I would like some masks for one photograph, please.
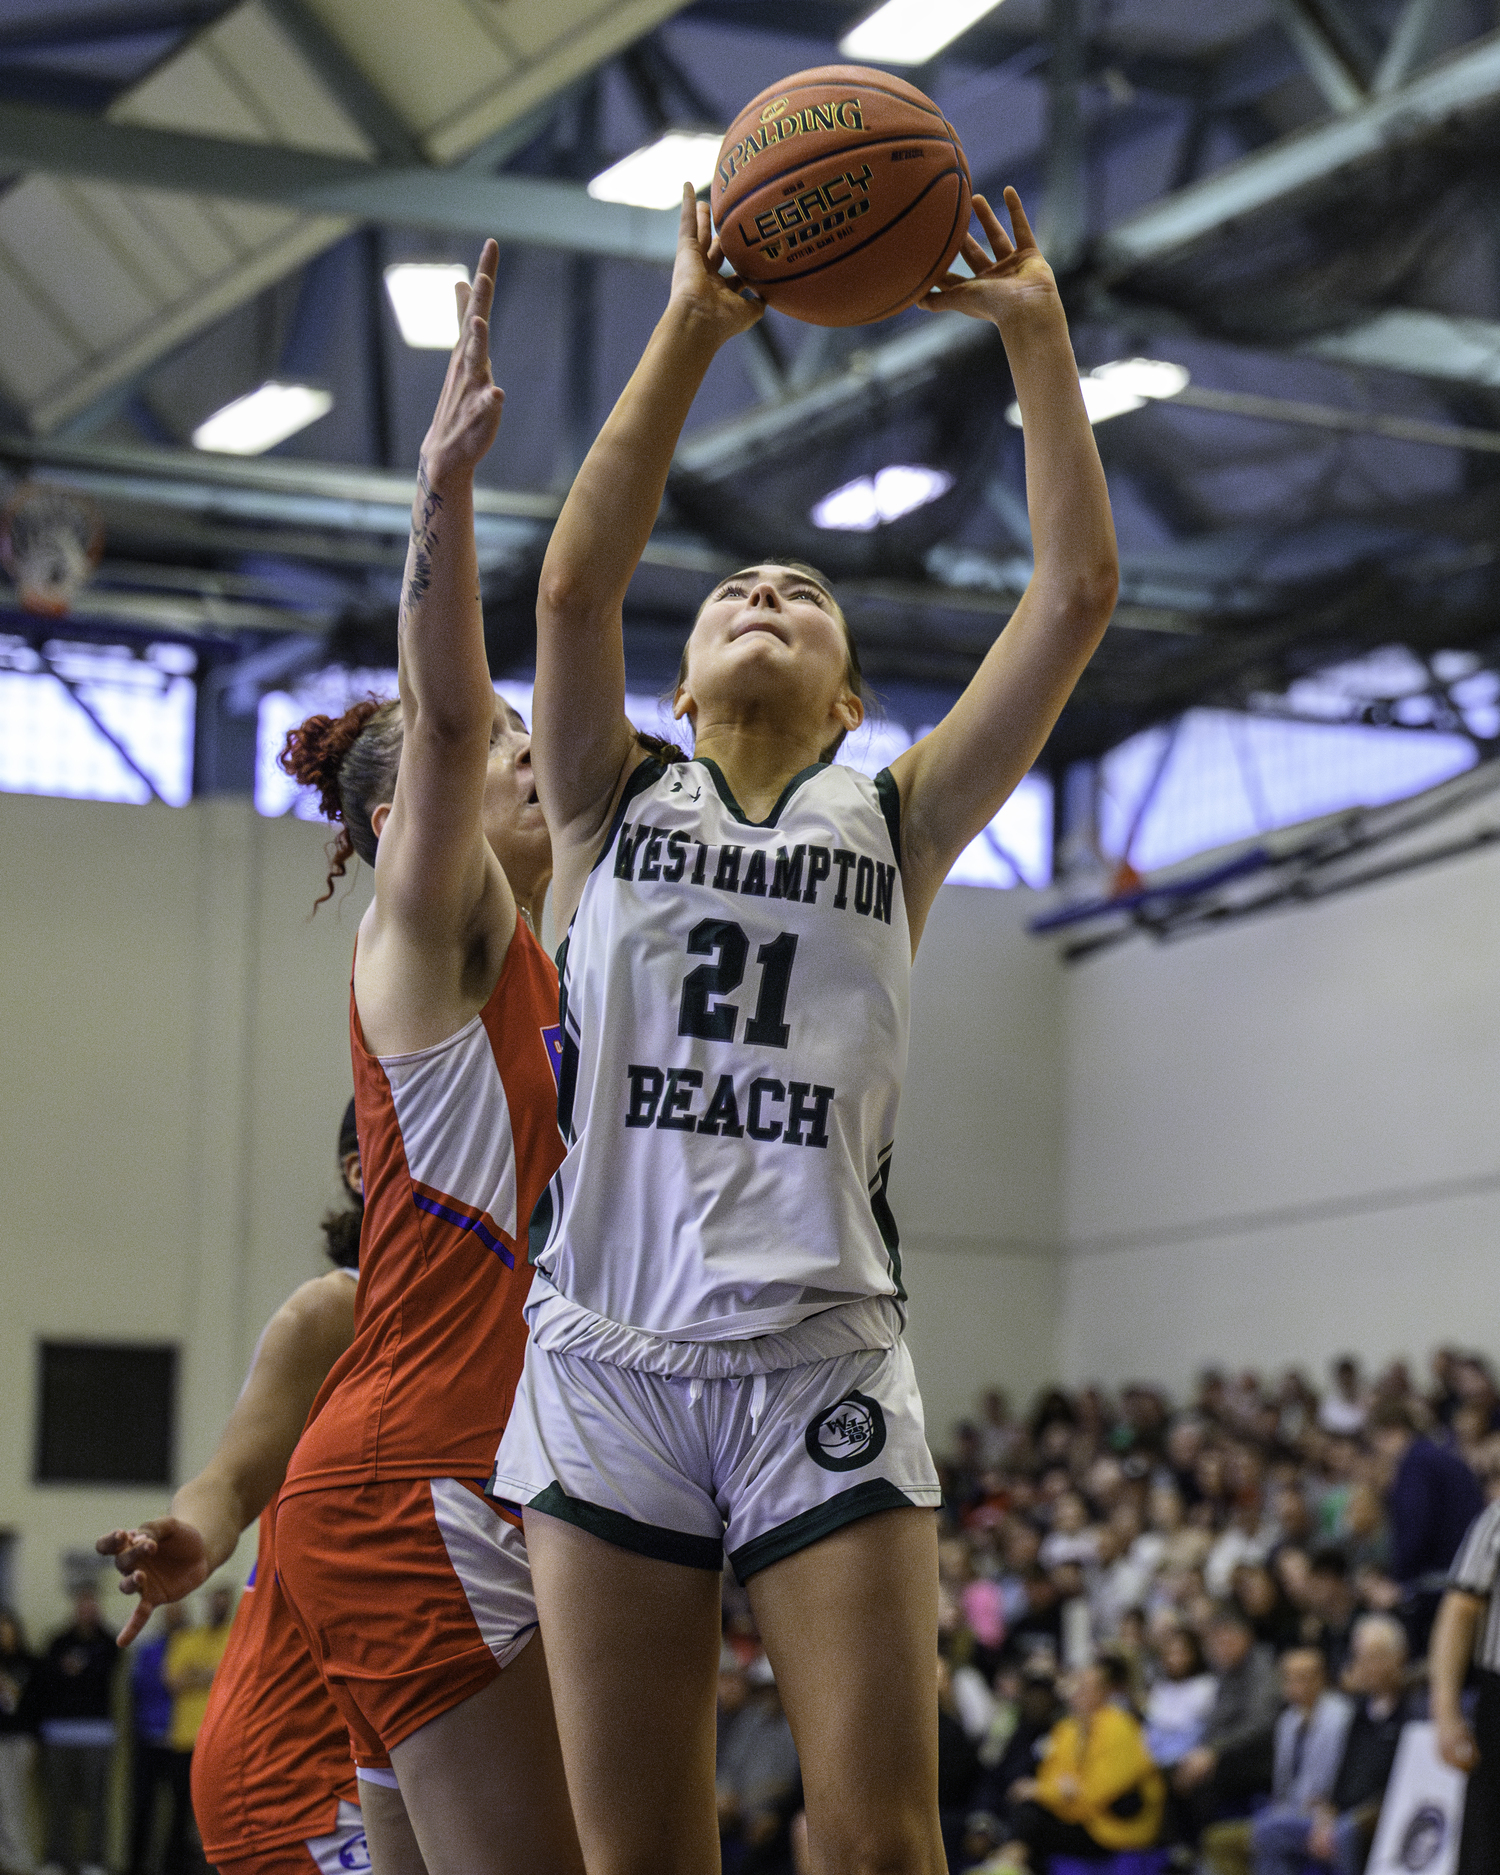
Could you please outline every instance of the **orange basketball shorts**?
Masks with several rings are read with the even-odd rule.
[[[482,1689],[522,1650],[537,1621],[524,1540],[516,1517],[497,1508],[477,1483],[440,1477],[329,1487],[280,1497],[276,1525],[278,1575],[290,1606],[349,1730],[356,1767],[384,1767],[390,1751],[414,1732]]]
[[[219,1875],[360,1875],[373,1869],[359,1806],[341,1800],[336,1829],[328,1835],[290,1843],[227,1859],[220,1859],[214,1864]]]

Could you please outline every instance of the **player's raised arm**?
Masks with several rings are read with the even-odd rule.
[[[390,813],[378,828],[376,941],[393,925],[418,944],[452,945],[488,890],[507,890],[485,840],[481,812],[497,705],[486,659],[473,520],[473,474],[497,435],[505,393],[492,381],[488,320],[493,298],[499,247],[489,240],[482,251],[472,290],[458,287],[462,328],[419,459],[417,491],[398,619],[399,679],[403,724],[401,761]]]
[[[557,876],[554,888],[559,926],[565,925],[582,884],[573,855],[585,852],[584,874],[637,744],[623,713],[625,678],[621,625],[623,598],[654,524],[682,426],[712,360],[725,341],[753,325],[765,309],[760,301],[744,297],[737,281],[720,276],[721,251],[711,232],[708,208],[685,186],[678,248],[668,304],[631,378],[579,471],[551,537],[539,584],[537,671],[533,727],[538,793],[553,834]]]
[[[353,1338],[355,1285],[347,1273],[336,1271],[303,1284],[271,1319],[263,1333],[244,1386],[216,1450],[203,1470],[175,1493],[168,1515],[131,1530],[116,1530],[99,1539],[96,1549],[111,1558],[122,1577],[121,1590],[140,1599],[118,1639],[123,1647],[135,1638],[161,1603],[180,1600],[203,1583],[232,1553],[243,1531],[276,1495],[319,1388]]]
[[[1034,548],[1034,574],[1015,611],[954,709],[934,731],[891,765],[902,796],[903,882],[915,939],[938,888],[957,855],[987,824],[1033,763],[1109,622],[1118,588],[1118,558],[1106,482],[1085,408],[1061,299],[1014,189],[1005,190],[1014,242],[982,196],[974,208],[993,250],[993,257],[970,235],[961,250],[975,277],[947,276],[924,304],[935,310],[949,308],[995,323],[1004,342],[1023,419],[1028,503]]]

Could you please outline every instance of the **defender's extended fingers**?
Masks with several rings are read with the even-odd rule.
[[[499,244],[495,238],[491,237],[484,242],[476,269],[476,278],[487,278],[493,287],[498,272]]]
[[[1015,245],[1019,248],[1029,247],[1036,248],[1038,244],[1018,192],[1012,186],[1006,185],[1004,192],[1004,199],[1015,233]]]
[[[699,246],[699,234],[698,203],[692,182],[684,181],[679,229],[679,248],[688,245]]]
[[[97,1539],[95,1547],[97,1553],[103,1556],[116,1556],[130,1544],[130,1533],[122,1529],[116,1529]]]
[[[493,269],[487,272],[483,270],[477,272],[467,303],[468,314],[487,318],[493,303],[496,287],[496,277]]]
[[[146,1626],[155,1610],[155,1605],[142,1599],[130,1615],[117,1637],[117,1646],[121,1648],[127,1647]]]
[[[483,373],[488,370],[489,327],[487,319],[471,311],[463,327],[461,345],[465,364],[469,370]]]
[[[696,202],[698,243],[700,249],[706,256],[713,243],[714,235],[710,205],[703,202]]]

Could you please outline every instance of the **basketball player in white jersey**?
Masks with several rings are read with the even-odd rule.
[[[622,598],[652,528],[681,426],[715,353],[762,312],[721,269],[706,210],[687,189],[668,310],[572,487],[541,573],[533,761],[554,844],[564,1030],[560,1114],[569,1152],[533,1222],[532,1340],[491,1489],[522,1506],[574,1813],[591,1875],[697,1875],[718,1865],[712,1762],[721,1554],[746,1582],[799,1750],[813,1859],[820,1871],[937,1875],[943,1868],[936,1790],[937,1483],[907,1352],[897,1236],[884,1195],[906,1053],[910,959],[943,876],[1031,766],[1108,621],[1118,581],[1112,520],[1058,291],[1012,190],[1013,242],[982,198],[974,203],[994,256],[970,235],[961,250],[974,278],[948,275],[927,304],[991,320],[1001,329],[1024,419],[1036,573],[1003,634],[946,720],[872,782],[830,760],[864,714],[851,638],[833,594],[807,570],[771,560],[723,581],[705,601],[687,645],[675,707],[695,735],[695,760],[671,762],[644,746],[623,715]]]

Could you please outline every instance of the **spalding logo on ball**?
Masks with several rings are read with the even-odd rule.
[[[743,109],[724,138],[711,190],[711,208],[726,258],[744,282],[779,310],[806,322],[833,327],[870,323],[902,312],[926,294],[952,263],[970,219],[971,178],[960,140],[935,103],[914,87],[880,70],[855,66],[827,66],[794,75],[760,94]]]

